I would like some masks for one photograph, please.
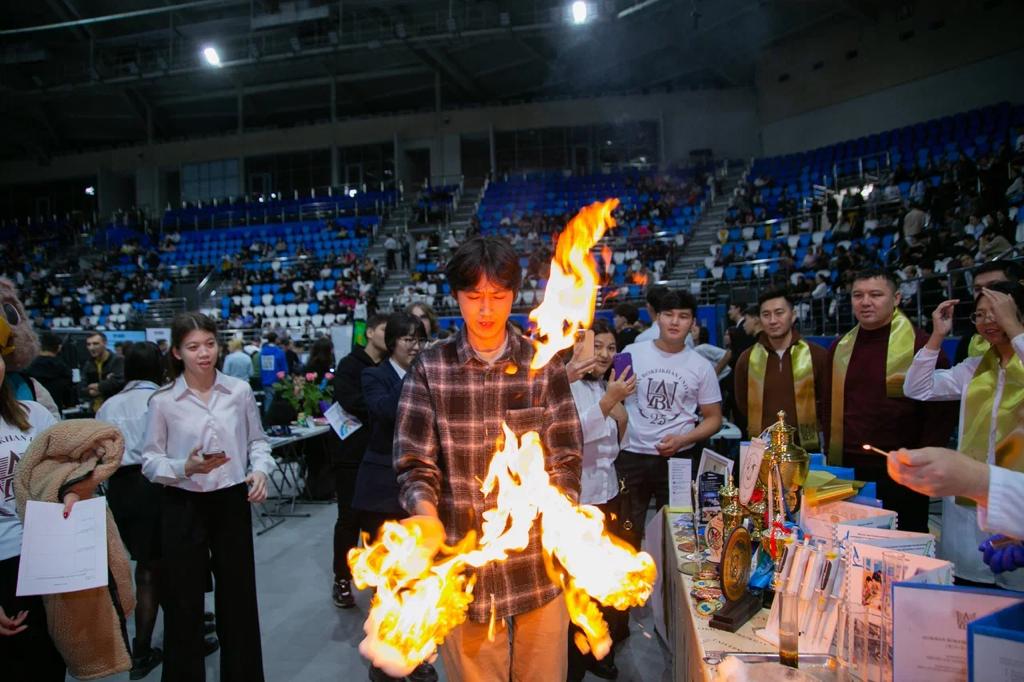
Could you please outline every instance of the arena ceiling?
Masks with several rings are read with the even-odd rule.
[[[764,47],[845,16],[873,22],[880,0],[586,0],[586,21],[574,24],[571,0],[298,0],[36,0],[6,3],[0,25],[0,158],[49,158],[55,153],[209,135],[232,131],[280,127],[398,112],[457,108],[602,94],[752,85],[756,54]],[[222,66],[212,67],[201,55],[208,45],[217,49]]]

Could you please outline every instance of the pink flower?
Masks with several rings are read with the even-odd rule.
[[[325,379],[328,380],[333,380],[333,379],[335,375],[331,372],[327,372],[326,374],[325,372]]]
[[[276,373],[277,380],[278,379],[284,379],[286,374],[284,371],[280,371]]]
[[[308,372],[310,373],[306,373],[305,377],[306,381],[311,382],[315,381],[316,379],[316,374],[312,372]]]

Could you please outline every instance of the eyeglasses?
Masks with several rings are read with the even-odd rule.
[[[16,307],[10,303],[3,303],[3,314],[8,324],[12,327],[17,326],[21,320],[20,315]]]
[[[973,324],[977,324],[983,322],[995,322],[996,320],[992,314],[988,312],[974,312],[969,315],[969,319]]]

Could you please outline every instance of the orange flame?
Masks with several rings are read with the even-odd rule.
[[[540,516],[542,549],[550,578],[564,589],[570,619],[584,631],[576,643],[601,659],[611,650],[611,640],[597,603],[622,610],[645,603],[652,591],[657,570],[651,555],[637,551],[605,530],[603,514],[594,506],[575,504],[550,482],[539,434],[530,431],[519,438],[503,423],[503,443],[492,459],[481,489],[486,496],[496,495],[495,506],[484,513],[479,543],[471,533],[456,547],[444,547],[436,560],[424,556],[421,537],[416,528],[394,522],[385,523],[376,543],[364,537],[364,547],[350,550],[348,559],[357,588],[376,587],[365,629],[367,635],[358,650],[389,675],[400,677],[408,674],[421,662],[432,658],[448,633],[465,620],[475,581],[465,575],[465,569],[504,559],[511,552],[526,548],[534,521]]]
[[[630,280],[633,284],[643,286],[648,285],[649,277],[647,273],[633,271],[630,276]]]
[[[601,256],[604,263],[604,268],[606,273],[610,273],[614,270],[613,263],[613,251],[607,244],[602,246],[601,252]]]
[[[583,208],[570,222],[558,238],[542,303],[530,312],[529,319],[536,324],[538,341],[534,343],[536,351],[530,368],[535,370],[544,366],[560,351],[573,345],[577,331],[590,325],[593,319],[597,292],[598,276],[593,256],[589,252],[602,237],[607,229],[615,226],[615,221],[611,214],[619,204],[619,199],[609,199]]]

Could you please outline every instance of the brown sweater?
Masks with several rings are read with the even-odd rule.
[[[80,680],[95,679],[130,670],[131,662],[125,620],[135,606],[129,562],[115,522],[108,508],[107,513],[107,546],[110,581],[108,586],[67,593],[43,595],[50,637],[65,661],[71,675]],[[124,450],[124,439],[117,427],[95,420],[70,420],[55,425],[37,436],[18,465],[14,481],[17,513],[23,521],[27,501],[60,502],[72,486],[84,498],[119,467]]]
[[[757,340],[768,352],[765,374],[763,405],[761,419],[762,429],[776,421],[778,410],[785,410],[787,423],[796,427],[796,406],[791,354],[788,350],[802,338],[794,328],[790,346],[780,359],[764,331],[758,335]],[[816,411],[820,431],[823,418],[827,413],[828,351],[814,342],[807,341],[811,355],[814,380]],[[749,362],[753,347],[744,351],[736,363],[734,385],[737,407],[746,417],[748,406],[748,380]],[[746,434],[749,439],[760,434]]]

